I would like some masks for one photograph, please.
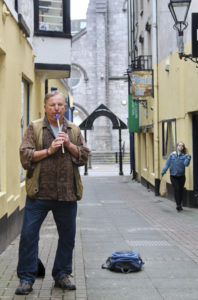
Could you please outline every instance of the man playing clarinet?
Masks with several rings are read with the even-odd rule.
[[[82,166],[87,162],[89,150],[86,145],[79,128],[65,118],[66,105],[64,95],[56,90],[46,95],[44,100],[45,118],[31,122],[24,135],[20,148],[20,157],[23,168],[27,170],[26,181],[26,187],[27,195],[24,213],[24,217],[19,246],[19,258],[17,270],[17,274],[21,282],[15,292],[18,295],[26,295],[30,293],[37,275],[38,267],[38,245],[40,228],[49,211],[52,212],[57,228],[59,238],[52,272],[52,276],[55,282],[55,286],[64,289],[75,290],[76,286],[71,282],[70,277],[72,270],[72,256],[75,240],[77,205],[77,200],[80,200],[82,196],[82,184],[78,170],[78,166]]]

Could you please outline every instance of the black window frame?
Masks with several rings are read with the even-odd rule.
[[[58,37],[62,37],[71,38],[71,34],[70,9],[70,0],[62,0],[63,6],[63,31],[59,32],[60,31],[52,31],[40,30],[39,27],[39,0],[34,0],[34,35],[37,36],[41,36]]]
[[[169,119],[167,120],[163,120],[162,123],[162,156],[165,158],[167,158],[169,155],[174,149],[168,149],[168,135],[167,137],[168,131],[166,133],[166,137],[165,135],[165,131],[164,127],[166,122],[168,127],[168,123],[173,123],[174,121],[175,125],[175,146],[176,148],[177,138],[176,121],[176,119]]]
[[[18,0],[15,0],[15,9],[17,13],[18,11]]]
[[[26,102],[26,112],[24,109],[23,114],[24,112],[23,116],[26,115],[26,123],[25,125],[24,123],[24,116],[23,119],[21,114],[21,141],[23,137],[26,129],[30,122],[30,82],[28,81],[23,77],[22,77],[21,81],[26,87],[26,94],[24,94]],[[21,184],[25,179],[24,172],[22,165],[21,164],[20,180]],[[25,128],[24,129],[24,124],[25,126]]]
[[[22,76],[22,81],[26,86],[27,92],[25,96],[26,98],[26,102],[27,100],[26,105],[27,105],[26,112],[24,112],[26,115],[26,120],[27,118],[25,126],[27,127],[29,125],[30,119],[30,85],[29,81],[28,81],[23,77]],[[24,132],[23,133],[24,135]]]

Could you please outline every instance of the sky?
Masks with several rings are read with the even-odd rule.
[[[86,19],[86,13],[89,1],[90,0],[71,0],[71,17],[72,21],[74,19]]]

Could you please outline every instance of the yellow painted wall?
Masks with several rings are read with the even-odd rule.
[[[56,79],[52,79],[48,80],[48,90],[51,91],[51,87],[55,87],[66,96],[68,95],[68,93],[65,87],[60,80]]]
[[[198,70],[195,64],[189,60],[188,61],[180,60],[177,51],[170,56],[166,58],[157,65],[154,65],[154,98],[148,100],[148,108],[147,115],[145,109],[141,106],[141,123],[142,129],[139,134],[135,134],[135,155],[136,171],[138,174],[138,181],[142,177],[149,182],[154,185],[156,179],[160,179],[161,171],[166,161],[166,159],[162,157],[162,120],[176,119],[176,125],[177,141],[183,141],[187,147],[190,154],[192,155],[192,112],[198,111],[198,86],[197,82],[198,74]],[[151,172],[152,168],[151,149],[149,142],[148,133],[146,133],[146,147],[143,142],[144,127],[150,124],[154,124],[154,173]],[[193,157],[190,164],[190,165],[186,170],[186,182],[185,187],[189,190],[193,190]],[[191,53],[191,45],[189,43],[185,45],[185,53]],[[168,61],[170,65],[169,72],[165,71],[165,65]],[[170,184],[169,174],[169,170],[165,176],[165,177]],[[145,168],[144,164],[145,156],[147,157],[147,167]],[[154,112],[150,110],[150,106],[154,107]]]
[[[139,181],[140,183],[141,177],[141,170],[142,166],[141,161],[141,144],[140,139],[141,141],[140,135],[139,133],[135,133],[134,140],[135,156],[135,168],[138,175],[136,176],[138,176],[137,181]]]
[[[139,174],[137,179],[139,182],[143,178],[154,186],[155,182],[155,167],[153,170],[153,165],[156,164],[155,159],[153,156],[154,149],[152,144],[151,146],[150,137],[152,131],[155,136],[154,131],[155,112],[156,98],[149,97],[147,100],[146,107],[142,104],[140,104],[140,132],[135,134],[135,156],[136,172]],[[155,88],[154,92],[155,94]]]
[[[154,105],[154,99],[151,97],[150,96],[147,100],[146,108],[143,104],[140,104],[141,123],[141,127],[142,126],[152,125],[153,121],[153,117],[154,113],[153,109]]]
[[[1,108],[0,113],[0,218],[6,214],[10,215],[15,211],[18,206],[22,208],[25,202],[25,196],[24,183],[20,183],[20,173],[21,167],[19,157],[19,148],[21,140],[21,129],[20,125],[21,111],[21,85],[22,77],[26,79],[30,84],[30,120],[39,118],[43,112],[43,105],[41,105],[41,100],[44,96],[44,83],[42,83],[35,73],[34,68],[34,56],[31,46],[20,30],[17,23],[11,14],[6,18],[5,24],[2,19],[2,0],[0,3],[0,104]]]
[[[198,102],[197,98],[198,92],[198,86],[197,81],[198,75],[198,71],[195,64],[189,60],[188,61],[180,60],[177,53],[174,53],[159,64],[159,125],[160,147],[162,150],[162,121],[168,119],[176,118],[176,125],[177,141],[183,141],[188,149],[190,154],[192,155],[192,112],[198,111]],[[190,190],[193,190],[193,161],[191,160],[190,166],[186,170],[186,182],[185,187]],[[160,172],[166,161],[166,159],[162,157],[162,153],[160,151],[160,159],[159,166]],[[166,72],[164,69],[165,63],[169,59],[170,67],[170,71]],[[186,52],[190,54],[190,44],[186,44],[185,47]],[[169,172],[167,172],[166,177],[167,181],[170,182],[169,176]]]

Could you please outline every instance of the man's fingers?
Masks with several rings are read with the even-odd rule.
[[[69,140],[69,137],[67,133],[63,132],[59,132],[58,135],[58,137],[64,139],[64,141],[65,141]]]
[[[61,146],[63,142],[63,140],[59,138],[55,139],[52,143],[52,147],[56,148]]]

